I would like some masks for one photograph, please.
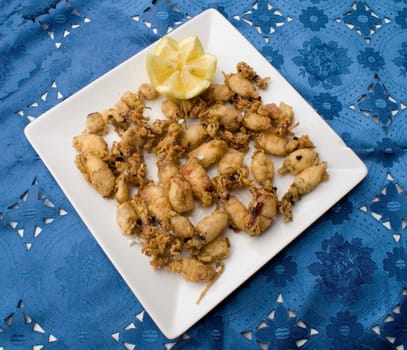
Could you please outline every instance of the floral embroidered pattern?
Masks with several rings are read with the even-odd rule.
[[[381,162],[385,167],[391,167],[393,164],[403,152],[402,148],[389,138],[386,137],[381,140],[377,141],[376,145],[373,150],[374,154],[377,158],[377,160]]]
[[[255,26],[261,34],[267,35],[275,31],[277,27],[285,23],[285,18],[280,13],[280,11],[272,7],[268,0],[258,0],[253,7],[242,15],[242,19],[250,24]]]
[[[315,253],[320,262],[315,262],[308,266],[309,271],[315,276],[317,276],[317,287],[323,291],[325,296],[328,301],[340,298],[344,305],[348,305],[363,298],[363,285],[373,283],[373,274],[377,269],[377,265],[371,258],[372,249],[364,246],[361,239],[357,238],[353,238],[350,242],[346,240],[339,233],[335,233],[331,239],[323,241],[321,245],[322,250]]]
[[[223,319],[219,315],[209,314],[200,324],[187,331],[186,335],[177,340],[175,344],[171,349],[173,350],[190,349],[222,349],[224,340],[224,330]]]
[[[38,181],[35,179],[29,189],[21,195],[17,202],[8,207],[4,214],[6,222],[26,241],[26,248],[30,250],[31,243],[41,232],[44,226],[52,223],[57,216],[64,215],[67,213],[61,209],[56,208],[54,204],[50,200],[46,198],[43,192],[38,185]]]
[[[254,0],[230,1],[143,0],[91,1],[67,0],[22,1],[10,0],[0,5],[0,106],[2,125],[0,129],[1,168],[0,187],[0,350],[25,349],[37,350],[94,349],[239,350],[282,349],[407,349],[407,283],[407,186],[404,173],[406,169],[407,125],[407,0]],[[278,255],[224,301],[178,338],[169,340],[161,333],[81,222],[24,136],[23,130],[27,124],[121,62],[139,52],[161,36],[169,33],[208,8],[217,8],[310,103],[367,165],[369,174],[365,181],[331,208],[311,229]],[[222,55],[227,55],[228,43],[223,40],[223,33],[210,24],[198,30],[208,44],[218,47]],[[280,97],[294,108],[296,117],[303,112],[297,105],[297,99],[277,90],[279,86],[273,78],[270,83],[271,102],[279,103]],[[130,76],[124,85],[137,90],[138,83]],[[287,293],[287,302],[276,299],[278,293]],[[219,62],[219,76],[221,80],[225,62]],[[69,215],[59,217],[64,213],[60,208],[69,209]]]
[[[46,1],[46,4],[42,3],[43,4],[36,3],[38,4],[32,3],[28,4],[22,8],[22,16],[24,20],[29,20],[34,21],[40,16],[48,13],[54,9],[55,9],[59,2],[62,2],[59,0],[49,0],[51,1]]]
[[[342,84],[341,75],[350,73],[349,67],[352,63],[352,61],[347,55],[347,49],[345,48],[338,47],[338,43],[334,41],[330,41],[327,43],[321,41],[318,37],[315,37],[310,40],[303,43],[303,48],[298,51],[300,55],[293,58],[293,62],[300,67],[300,71],[303,76],[307,74],[309,75],[308,82],[312,88],[321,84],[326,90]]]
[[[327,23],[328,23],[328,16],[326,16],[322,10],[320,10],[316,7],[308,7],[307,9],[303,10],[301,15],[299,17],[300,22],[303,23],[305,28],[309,28],[313,31],[318,31],[322,28],[325,28]]]
[[[179,25],[185,17],[185,15],[177,10],[174,5],[170,3],[165,0],[152,0],[152,5],[145,9],[141,16],[141,18],[145,25],[153,31],[159,37],[166,34],[170,31],[175,27]]]
[[[404,346],[404,349],[407,345],[407,336],[406,332],[407,322],[407,296],[403,295],[400,303],[398,307],[394,308],[389,317],[389,321],[387,316],[385,321],[382,323],[380,329],[380,333],[388,339],[391,339],[392,345],[395,348],[399,348],[399,346]],[[394,311],[398,309],[398,312]]]
[[[347,220],[349,219],[350,215],[353,211],[353,205],[351,201],[349,201],[348,197],[346,197],[340,201],[333,207],[329,210],[327,217],[333,224],[338,225],[342,224]]]
[[[42,15],[38,17],[38,21],[42,29],[47,32],[50,38],[55,42],[55,45],[58,49],[60,47],[62,39],[69,35],[71,31],[79,27],[83,23],[90,22],[89,18],[85,17],[83,19],[78,10],[72,7],[70,1],[58,1],[54,6],[56,7],[52,8],[52,7]]]
[[[19,116],[27,118],[29,122],[34,120],[45,111],[56,105],[60,101],[65,97],[59,90],[55,81],[54,81],[46,92],[42,93],[38,98],[23,109],[19,110],[16,112]]]
[[[45,331],[38,323],[29,316],[25,310],[24,305],[22,300],[20,300],[15,311],[13,312],[5,318],[4,323],[0,322],[0,347],[7,349],[38,348],[39,346],[48,348],[53,343],[57,344],[57,338],[50,333]]]
[[[264,56],[276,69],[280,69],[284,63],[284,57],[280,54],[278,50],[273,50],[273,48],[269,46],[264,46],[261,51]]]
[[[395,277],[399,281],[407,281],[407,252],[404,247],[396,247],[390,252],[386,253],[387,257],[383,261],[383,269],[388,272],[390,278]]]
[[[366,37],[370,37],[372,33],[374,34],[382,25],[382,20],[371,10],[367,4],[360,1],[357,1],[353,6],[354,8],[347,12],[343,16],[343,21],[352,29],[356,31],[360,34]]]
[[[297,345],[297,341],[310,338],[309,328],[299,327],[297,324],[299,320],[294,316],[290,316],[289,310],[279,304],[274,310],[273,318],[268,317],[259,326],[255,332],[255,337],[258,343],[267,344],[269,349],[296,349],[301,348]]]
[[[380,54],[380,53],[371,48],[367,48],[363,51],[361,51],[357,58],[358,62],[364,67],[367,68],[372,71],[376,71],[384,67],[384,59]]]
[[[143,311],[137,315],[135,321],[129,324],[122,332],[115,335],[114,339],[118,342],[122,343],[128,349],[132,349],[136,348],[140,349],[153,350],[163,348],[163,344],[167,343],[167,340],[158,329],[148,314]]]
[[[25,57],[30,54],[27,49],[26,45],[21,41],[17,43],[8,43],[7,40],[0,35],[0,82],[1,86],[0,93],[0,104],[5,97],[18,90],[19,86],[24,79],[28,79],[34,70],[38,69],[34,61],[27,62],[23,65],[17,63],[18,58]],[[6,31],[6,29],[2,29],[1,25],[4,18],[0,18],[0,31]]]
[[[363,336],[364,332],[362,324],[358,322],[357,317],[351,314],[347,311],[339,312],[334,316],[330,318],[331,323],[326,326],[326,330],[327,336],[331,339],[332,343],[332,349],[345,350],[349,349],[350,350],[357,348],[360,340]]]
[[[402,29],[406,29],[407,27],[407,8],[402,9],[404,10],[398,12],[398,14],[395,18],[395,22],[399,25],[400,25]]]
[[[402,43],[402,48],[398,50],[397,51],[400,56],[394,58],[393,62],[396,66],[400,67],[400,72],[402,75],[402,76],[406,77],[407,73],[407,42],[403,42],[405,43]]]
[[[261,319],[257,324],[254,330],[249,330],[241,332],[242,335],[251,342],[255,342],[263,349],[283,350],[290,349],[302,349],[311,339],[313,335],[318,334],[318,330],[312,328],[299,318],[297,316],[292,310],[284,306],[284,301],[283,297],[280,293],[277,298],[276,306],[266,317]],[[251,348],[249,344],[244,349]]]
[[[370,117],[374,120],[384,125],[388,124],[392,121],[393,117],[398,111],[399,107],[395,99],[390,96],[385,87],[376,76],[373,84],[369,86],[367,93],[361,96],[358,100],[356,105],[358,109],[366,115]]]
[[[407,220],[407,193],[400,186],[395,184],[394,182],[390,182],[373,200],[369,207],[372,212],[379,215],[374,217],[383,224],[388,223],[393,231],[403,229],[403,222]]]
[[[56,269],[54,273],[56,280],[60,281],[59,291],[66,299],[68,304],[75,305],[83,312],[88,312],[104,301],[101,294],[94,295],[89,299],[89,288],[91,288],[92,284],[102,281],[105,276],[98,268],[103,262],[105,257],[101,253],[97,254],[93,251],[96,249],[96,243],[86,244],[80,242],[73,245],[72,249],[69,254],[64,259],[65,264],[61,267]],[[72,295],[67,289],[72,285],[81,285],[82,293],[77,295]],[[112,285],[117,281],[111,280]]]
[[[342,110],[342,105],[336,96],[332,96],[331,94],[327,93],[322,93],[312,99],[312,104],[319,114],[327,120],[331,120],[338,116]]]
[[[278,259],[271,264],[267,265],[264,271],[266,277],[266,281],[271,282],[276,287],[281,288],[286,286],[287,282],[292,282],[294,277],[297,273],[297,263],[293,260],[293,256],[285,256]]]

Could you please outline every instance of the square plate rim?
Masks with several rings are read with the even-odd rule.
[[[84,92],[99,83],[114,71],[120,70],[124,65],[129,63],[135,56],[143,56],[155,43],[155,42],[118,65],[89,84],[79,90],[40,116],[25,127],[24,132],[28,140],[36,151],[38,146],[35,140],[35,133],[41,129],[41,124],[46,123],[48,119],[57,114],[62,105],[70,103],[81,97]],[[155,312],[151,312],[149,305],[145,305],[144,301],[139,299],[137,295],[136,296],[140,303],[166,337],[170,339],[174,339],[184,332],[208,313],[218,304],[223,301],[226,297],[238,287],[231,290],[217,301],[208,307],[195,319],[184,323],[178,326],[172,325],[164,325],[161,321],[160,317]],[[198,21],[206,21],[216,20],[225,22],[224,24],[229,27],[228,30],[233,30],[257,52],[257,50],[220,12],[212,8],[202,12],[181,25],[172,31],[170,35],[176,34],[179,30],[183,30],[192,26]],[[45,159],[44,161],[42,152],[38,152],[40,157],[43,161],[75,209],[105,253],[106,253],[113,264],[128,284],[127,280],[123,275],[112,258],[107,252],[105,248],[101,243],[91,227],[93,226],[84,220],[81,212],[72,198],[70,194],[65,192],[65,187],[59,177]],[[359,168],[351,170],[357,172],[355,180],[348,186],[349,190],[341,195],[344,196],[361,181],[367,174],[367,168],[354,152],[343,143],[344,148],[350,151],[359,161]],[[280,247],[279,251],[287,246],[293,240],[303,232],[305,228],[309,227],[321,215],[318,215],[312,219],[312,222],[307,224],[304,229],[284,246]],[[243,284],[249,277],[257,272],[262,266],[273,258],[277,253],[269,257],[266,261],[248,276],[241,281],[239,285]],[[315,112],[320,118],[320,122],[332,130],[325,120]],[[287,82],[290,87],[294,90],[305,103],[309,105],[295,89],[292,85]],[[277,71],[275,71],[278,76],[285,81],[287,80]],[[129,285],[130,289],[135,293],[133,288]],[[324,212],[330,208],[328,207]]]

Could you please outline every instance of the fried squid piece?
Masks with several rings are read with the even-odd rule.
[[[253,100],[259,100],[260,96],[258,92],[256,87],[263,89],[267,87],[269,78],[261,78],[254,70],[254,69],[244,62],[239,62],[236,67],[237,73],[228,74],[224,74],[225,85],[229,87],[237,96],[237,105],[238,109],[243,109],[248,106],[252,105]]]
[[[194,228],[192,224],[187,217],[174,213],[170,216],[170,221],[173,233],[178,237],[183,238],[189,238],[193,237],[195,233]]]
[[[236,66],[236,69],[238,73],[239,74],[243,77],[251,81],[255,80],[257,76],[256,72],[254,70],[251,66],[244,62],[238,62]]]
[[[217,273],[215,267],[204,263],[192,258],[183,258],[176,261],[172,261],[167,264],[166,268],[173,272],[179,273],[186,280],[192,282],[209,282],[215,279]]]
[[[309,139],[308,135],[304,135],[299,138],[295,137],[291,139],[286,138],[273,133],[274,132],[264,132],[266,133],[261,133],[256,137],[255,142],[256,147],[263,150],[268,153],[277,156],[285,156],[297,149],[302,148],[313,148],[314,146],[310,139]]]
[[[101,113],[97,112],[95,112],[87,115],[85,123],[85,132],[90,134],[94,134],[102,136],[107,134],[107,127],[106,122]]]
[[[122,203],[128,201],[130,198],[130,191],[127,179],[125,174],[121,173],[120,175],[116,177],[116,189],[115,196],[114,196],[118,203]]]
[[[217,135],[221,139],[225,141],[229,146],[230,147],[245,153],[248,152],[249,148],[250,136],[245,132],[241,132],[241,131],[234,133],[228,130],[224,131],[220,130]]]
[[[236,109],[233,105],[227,104],[226,105],[222,104],[218,104],[211,107],[208,111],[208,118],[211,120],[215,120],[222,126],[227,130],[234,131],[238,131],[240,128],[242,123],[243,117],[242,113]]]
[[[181,175],[188,181],[191,186],[192,192],[194,197],[198,199],[203,207],[208,207],[212,205],[213,197],[212,198],[213,187],[212,183],[209,178],[204,168],[200,163],[195,157],[190,157],[186,163],[181,166],[180,171]]]
[[[219,262],[229,256],[230,252],[230,243],[228,238],[220,236],[214,240],[203,247],[197,256],[198,260],[205,263],[214,263]]]
[[[189,100],[181,100],[177,102],[179,102],[179,106],[182,113],[182,118],[187,119],[200,119],[202,115],[206,113],[207,107],[207,103],[199,96],[196,97]]]
[[[295,177],[287,192],[284,195],[282,199],[279,204],[279,210],[284,216],[284,221],[286,222],[291,221],[293,217],[292,212],[292,205],[299,201],[302,197],[310,192],[315,189],[320,182],[327,180],[329,175],[326,171],[327,167],[327,162],[323,162],[317,165],[311,166],[303,170],[298,174]]]
[[[165,228],[169,229],[171,227],[169,225],[172,209],[171,205],[169,201],[167,193],[163,186],[157,185],[152,182],[144,187],[141,192],[141,197],[147,205],[148,210],[154,218],[156,218],[161,225]]]
[[[128,156],[136,152],[141,153],[146,141],[144,137],[139,128],[133,127],[129,127],[123,134],[120,141],[117,144],[123,156]]]
[[[92,187],[104,197],[111,197],[114,193],[116,178],[112,171],[109,167],[107,163],[100,158],[92,154],[84,155],[85,154],[80,154],[76,156],[75,162],[79,170],[81,171],[85,178]]]
[[[202,98],[208,103],[225,102],[231,99],[233,95],[233,93],[227,86],[220,84],[212,83],[206,91],[202,94]]]
[[[131,199],[131,203],[135,209],[137,213],[138,217],[138,222],[141,227],[147,227],[151,225],[152,221],[152,219],[146,204],[144,200],[141,198],[139,194],[138,194]]]
[[[84,154],[85,156],[90,154],[104,160],[108,157],[109,152],[108,151],[108,147],[107,143],[103,137],[99,135],[93,134],[89,134],[85,133],[80,135],[73,138],[72,146],[76,149],[78,153]]]
[[[270,190],[267,190],[263,188],[251,188],[253,198],[249,204],[248,208],[249,212],[249,218],[247,226],[247,231],[250,236],[258,236],[266,230],[272,223],[278,212],[278,206],[277,208],[278,201],[277,196],[274,189]]]
[[[246,231],[249,220],[249,211],[241,202],[238,198],[234,196],[230,196],[229,198],[223,201],[223,206],[225,210],[229,215],[231,220],[231,227],[235,230],[242,231]]]
[[[134,185],[139,186],[140,188],[144,186],[146,179],[145,180],[146,170],[146,165],[144,162],[143,154],[139,153],[135,153],[128,157],[127,162],[127,170],[126,175],[128,183]]]
[[[266,89],[270,78],[267,77],[265,78],[260,77],[254,70],[251,66],[244,62],[239,62],[236,67],[237,69],[238,74],[239,74],[243,77],[251,81],[254,81],[258,87],[262,89]]]
[[[130,201],[127,201],[122,203],[117,207],[116,212],[116,220],[119,226],[124,234],[129,235],[133,234],[136,232],[138,216],[136,209]]]
[[[256,113],[249,112],[244,116],[243,121],[243,126],[250,130],[258,132],[259,131],[264,131],[269,129],[272,127],[272,123],[270,118],[261,115]]]
[[[190,183],[179,173],[173,176],[172,176],[169,183],[168,196],[170,202],[172,207],[175,211],[179,213],[183,213],[191,211],[194,209],[194,200],[192,191]]]
[[[205,128],[200,124],[196,124],[194,125],[188,126],[184,131],[180,139],[180,144],[182,148],[188,151],[188,150],[193,149],[202,144],[207,136],[207,132]]]
[[[170,181],[172,177],[177,175],[179,172],[178,165],[176,161],[170,156],[166,156],[162,158],[158,158],[156,163],[157,165],[157,173],[159,181],[167,188],[170,186]]]
[[[145,120],[144,113],[145,106],[143,100],[139,96],[139,95],[135,93],[130,91],[126,91],[121,97],[114,107],[114,108],[122,117],[123,115],[126,122],[134,123],[138,125],[142,124]]]
[[[164,116],[171,120],[175,121],[179,119],[181,114],[179,108],[177,104],[174,100],[167,99],[161,103],[161,112],[162,112]]]
[[[190,239],[187,243],[187,247],[190,248],[199,250],[206,245],[211,242],[219,236],[228,225],[229,216],[227,212],[221,209],[215,209],[211,214],[205,217],[198,222],[195,227],[196,235]]]
[[[259,94],[254,84],[248,79],[246,79],[243,75],[234,73],[232,74],[224,74],[225,85],[229,87],[233,92],[243,98],[248,98],[257,99],[259,98]]]
[[[270,188],[273,180],[274,174],[274,164],[271,158],[268,157],[262,150],[257,150],[253,152],[251,164],[251,169],[253,176],[258,183],[266,187]]]
[[[260,77],[253,68],[244,62],[239,62],[234,73],[224,75],[224,84],[211,84],[205,92],[189,100],[163,99],[161,105],[162,119],[150,118],[146,112],[148,100],[156,99],[159,95],[149,83],[141,84],[136,92],[126,91],[112,107],[104,111],[91,113],[86,117],[85,127],[81,135],[74,137],[72,143],[77,153],[75,163],[89,184],[104,197],[117,201],[116,221],[123,234],[132,236],[132,241],[141,245],[143,253],[148,256],[154,269],[164,268],[179,274],[187,281],[207,283],[197,302],[199,302],[224,269],[223,260],[230,255],[231,248],[229,239],[223,233],[226,228],[245,232],[251,236],[259,236],[268,229],[279,214],[287,221],[292,220],[292,206],[324,180],[328,178],[326,162],[319,163],[319,156],[307,134],[301,135],[294,132],[299,123],[295,121],[293,108],[284,102],[264,104],[259,90],[267,87],[269,79]],[[273,156],[284,157],[277,175],[291,174],[295,179],[279,202],[274,185],[275,175]],[[209,215],[194,212],[196,200],[204,208],[215,207]],[[156,158],[157,174],[146,166]],[[252,195],[249,205],[238,198],[245,198],[249,189]],[[119,140],[104,136],[114,130]],[[191,222],[189,214],[199,216],[198,223]],[[244,163],[245,157],[251,155],[250,169]],[[153,182],[156,174],[159,181]]]
[[[218,173],[221,175],[230,175],[237,172],[237,171],[243,167],[243,164],[244,154],[241,152],[232,148],[229,148],[225,154],[221,157],[217,165],[218,169]]]
[[[295,175],[299,173],[303,170],[311,166],[319,164],[319,157],[317,152],[312,149],[308,148],[302,148],[304,149],[299,149],[291,153],[285,158],[282,166],[278,170],[278,174],[283,175],[289,173]]]
[[[179,124],[174,122],[169,125],[167,132],[164,137],[160,140],[154,150],[155,154],[159,157],[171,156],[175,155],[182,150],[178,142],[180,136],[182,132],[182,126]]]
[[[298,123],[293,124],[294,116],[293,108],[289,105],[281,101],[278,107],[275,103],[265,104],[260,104],[257,110],[258,114],[265,116],[271,119],[273,126],[273,132],[280,136],[283,137],[294,135],[292,131],[298,124]]]
[[[221,140],[216,140],[216,139],[202,144],[189,153],[188,157],[192,158],[192,157],[196,158],[203,167],[206,168],[215,163],[223,156],[227,149],[227,145],[225,141]]]
[[[144,158],[143,153],[129,145],[121,142],[114,142],[111,149],[108,160],[109,165],[117,177],[118,175],[117,184],[119,186],[123,186],[122,190],[125,190],[125,186],[133,185],[142,186],[144,185],[146,172],[146,165],[144,162]],[[118,200],[120,203],[120,194]]]
[[[158,92],[154,89],[152,85],[148,83],[144,83],[140,85],[138,89],[137,94],[139,97],[140,98],[150,100],[156,99],[158,96]]]
[[[113,125],[114,129],[119,135],[130,126],[130,122],[126,120],[126,116],[127,112],[121,112],[114,108],[110,108],[106,110],[105,110],[101,113],[103,117],[103,119],[107,121],[111,124]]]
[[[293,122],[294,116],[293,108],[289,105],[281,101],[278,107],[275,103],[266,104],[262,104],[258,106],[257,112],[258,114],[266,116],[273,120],[274,124],[277,125],[281,123],[286,123],[290,124]]]
[[[183,245],[182,240],[174,235],[168,234],[167,230],[161,227],[154,225],[150,225],[143,228],[141,235],[141,240],[143,245],[142,252],[151,258],[150,263],[156,270],[168,265],[170,262],[181,260],[181,253]]]
[[[223,174],[215,177],[211,179],[215,192],[216,196],[221,199],[229,198],[228,197],[231,191],[235,189],[240,189],[245,187],[249,187],[251,185],[251,181],[248,177],[249,175],[249,171],[247,167],[242,167],[234,172],[230,174]]]

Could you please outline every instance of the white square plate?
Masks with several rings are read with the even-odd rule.
[[[27,137],[91,232],[143,306],[163,333],[169,338],[176,338],[199,320],[300,234],[364,178],[367,173],[366,167],[354,153],[295,90],[243,36],[216,10],[210,9],[195,17],[172,32],[171,36],[177,39],[193,34],[198,35],[207,51],[218,56],[218,69],[214,81],[223,82],[222,72],[234,72],[237,62],[244,61],[253,66],[259,75],[271,77],[270,87],[261,94],[266,103],[284,101],[294,107],[295,117],[300,124],[296,131],[298,135],[308,133],[322,159],[328,161],[329,181],[320,184],[317,189],[303,198],[294,208],[294,221],[285,224],[281,217],[274,222],[271,228],[260,237],[251,239],[247,234],[226,232],[231,241],[231,256],[225,260],[225,271],[210,289],[200,303],[195,303],[204,286],[184,281],[180,276],[164,271],[154,272],[149,263],[149,258],[142,254],[138,245],[130,246],[127,238],[122,235],[116,223],[115,215],[116,201],[104,199],[88,185],[74,164],[75,151],[72,147],[72,138],[83,130],[86,116],[91,112],[104,110],[114,105],[123,93],[128,90],[135,91],[141,83],[148,81],[145,69],[145,55],[152,47],[146,48],[41,116],[27,126],[25,132]],[[292,180],[290,176],[275,179],[280,198]],[[159,104],[152,105],[151,117],[160,116]],[[275,159],[276,170],[280,165],[282,159]],[[154,164],[154,160],[148,158],[147,163]],[[196,215],[203,215],[198,211]]]

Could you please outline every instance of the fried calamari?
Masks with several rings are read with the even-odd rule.
[[[114,106],[104,111],[91,113],[86,118],[84,131],[73,139],[73,146],[77,153],[75,163],[89,184],[104,197],[115,199],[117,203],[116,217],[117,223],[123,233],[137,239],[154,269],[164,269],[178,273],[186,280],[194,282],[206,282],[208,288],[224,270],[224,261],[230,254],[231,243],[225,232],[228,227],[255,237],[264,234],[281,213],[285,221],[293,220],[292,206],[328,177],[326,162],[319,163],[319,157],[308,135],[296,136],[293,108],[285,103],[263,103],[258,89],[267,89],[270,79],[261,77],[246,62],[239,62],[234,73],[224,74],[224,84],[213,83],[204,93],[190,100],[183,101],[164,99],[161,103],[162,119],[147,117],[148,101],[160,97],[150,84],[142,84],[136,92],[126,91]],[[275,171],[273,157],[285,157],[277,172],[279,176],[293,175],[293,182],[280,201],[274,186]],[[211,212],[194,224],[190,220],[197,206],[205,208],[215,207]],[[151,178],[154,169],[147,169],[145,158],[147,154],[156,158],[156,181]],[[246,191],[252,198],[246,206],[239,198],[239,191]],[[109,145],[105,138],[113,129],[118,138]],[[246,154],[250,152],[250,166],[245,165]]]

